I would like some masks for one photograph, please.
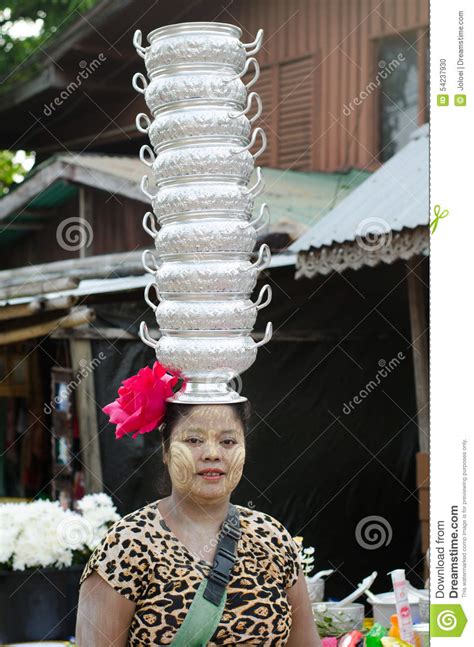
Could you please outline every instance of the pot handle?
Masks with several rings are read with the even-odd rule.
[[[255,115],[249,119],[249,123],[252,124],[261,116],[263,108],[261,98],[257,92],[252,92],[248,95],[246,108],[242,111],[235,113],[229,112],[229,117],[234,119],[242,116],[247,115],[250,110],[253,99],[255,99],[257,106],[257,111]]]
[[[248,269],[255,269],[259,271],[268,267],[270,263],[271,259],[271,252],[268,244],[264,243],[260,246],[257,261],[251,265]]]
[[[138,92],[142,94],[145,94],[145,92],[148,86],[148,83],[145,77],[142,73],[138,72],[133,75],[132,80],[132,87]],[[138,83],[139,79],[141,82],[141,84]]]
[[[254,75],[250,81],[246,85],[245,83],[245,88],[248,90],[256,83],[260,76],[260,68],[257,60],[253,57],[248,58],[241,73],[230,77],[224,82],[229,83],[237,79],[241,79],[244,75],[248,73],[251,63],[255,69]]]
[[[255,48],[248,51],[246,55],[250,56],[256,53],[260,50],[262,44],[264,32],[263,29],[259,29],[257,33],[256,37],[254,41],[250,43],[241,43],[245,49],[250,48]]]
[[[144,134],[147,134],[149,129],[151,125],[151,121],[148,115],[144,113],[138,113],[135,120],[136,129],[140,132]],[[146,126],[146,127],[142,125],[143,120],[145,122]]]
[[[257,127],[254,131],[248,145],[244,147],[236,149],[230,149],[230,154],[240,154],[246,151],[253,147],[259,134],[262,140],[262,144],[260,148],[256,153],[252,154],[253,159],[255,159],[263,153],[266,148],[267,144],[267,139],[264,131],[261,127]]]
[[[157,261],[152,251],[147,249],[142,252],[142,263],[145,270],[149,273],[155,275],[159,268],[158,269]],[[149,267],[147,258],[151,255],[153,267]]]
[[[157,287],[156,282],[152,281],[146,285],[144,291],[144,297],[145,301],[150,307],[153,311],[154,312],[156,312],[158,305],[151,300],[149,294],[150,288],[153,287],[155,291],[155,295],[158,296]]]
[[[270,341],[272,337],[273,331],[272,322],[268,322],[266,328],[264,338],[260,341],[255,343],[255,347],[259,347],[262,346]]]
[[[255,97],[255,100],[257,104],[257,111],[253,117],[249,119],[250,124],[252,124],[261,116],[263,108],[262,102],[261,98],[259,94],[255,92],[253,92],[249,94],[250,104],[252,101],[252,97]]]
[[[257,175],[257,180],[255,184],[251,187],[243,190],[244,195],[252,194],[253,198],[257,197],[263,190],[264,186],[264,182],[262,176],[260,167],[257,167],[256,171]]]
[[[152,149],[147,143],[141,146],[139,153],[139,158],[147,167],[152,167],[155,161],[156,157]]]
[[[242,77],[246,73],[247,73],[251,63],[252,63],[255,71],[254,75],[250,81],[244,85],[248,91],[258,80],[260,76],[260,67],[257,60],[253,56],[246,61],[243,72],[238,76]]]
[[[267,203],[263,203],[260,210],[259,216],[253,221],[251,223],[252,226],[256,226],[254,225],[261,220],[263,221],[259,226],[255,228],[257,233],[269,224],[270,220],[270,211],[269,207]]]
[[[149,333],[146,323],[143,320],[140,325],[139,332],[140,339],[147,345],[154,349],[156,349],[158,345],[158,341],[152,338]]]
[[[259,215],[252,221],[246,223],[240,224],[240,228],[243,230],[251,226],[255,227],[256,232],[258,232],[262,229],[269,224],[270,218],[270,211],[267,203],[263,203],[260,209]],[[263,218],[262,224],[258,227],[254,226]],[[265,212],[265,217],[263,216]]]
[[[157,196],[155,195],[157,194],[153,195],[148,191],[149,185],[149,179],[148,175],[144,175],[142,178],[140,187],[145,196],[149,199],[152,200]]]
[[[156,229],[155,218],[153,212],[148,211],[144,215],[142,222],[143,229],[152,237],[154,238],[158,235],[158,230]]]
[[[145,58],[146,53],[149,48],[145,47],[142,46],[142,34],[141,30],[137,29],[134,34],[133,39],[133,44],[136,50],[138,55],[142,58]],[[257,33],[257,37],[258,39],[258,35]]]
[[[272,290],[270,284],[265,284],[260,291],[259,295],[256,301],[249,305],[242,308],[242,312],[249,310],[255,307],[257,311],[266,307],[271,302],[272,296]],[[264,302],[263,299],[266,292],[267,296]]]

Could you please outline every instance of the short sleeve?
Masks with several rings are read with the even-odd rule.
[[[301,568],[301,562],[300,551],[298,546],[288,531],[284,527],[283,540],[286,556],[286,566],[285,570],[286,580],[285,588],[287,589],[292,587],[298,579]]]
[[[275,529],[281,549],[283,565],[284,579],[284,588],[287,589],[291,588],[297,581],[301,568],[301,562],[300,551],[298,546],[286,528],[278,521],[272,517],[269,517],[273,526]]]
[[[121,520],[114,524],[107,534],[94,550],[80,578],[80,585],[94,570],[119,593],[133,602],[138,602],[144,590],[149,572],[149,563],[145,547],[130,531],[126,524]]]

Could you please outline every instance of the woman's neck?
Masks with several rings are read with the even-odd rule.
[[[208,528],[213,531],[218,530],[227,516],[229,507],[230,497],[223,498],[216,501],[209,501],[203,500],[197,501],[190,497],[182,494],[173,489],[171,495],[161,501],[160,506],[161,509],[171,522],[175,522],[178,525],[186,524],[191,526],[198,525],[202,528]]]

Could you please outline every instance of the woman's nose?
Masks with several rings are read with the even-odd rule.
[[[211,441],[204,443],[203,452],[203,458],[209,460],[216,460],[220,459],[220,450],[219,452],[220,447],[218,443]]]

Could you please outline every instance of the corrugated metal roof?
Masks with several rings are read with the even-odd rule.
[[[124,292],[143,288],[152,280],[147,272],[142,275],[130,276],[115,278],[106,278],[82,279],[78,287],[58,292],[44,293],[6,299],[0,300],[0,307],[11,305],[16,305],[28,303],[40,297],[47,300],[69,296],[85,296]],[[294,265],[296,261],[296,254],[280,253],[273,253],[271,259],[269,269],[273,268]],[[129,256],[133,254],[141,258],[142,250],[136,252],[132,252]],[[32,275],[35,275],[37,267],[32,265],[31,268]],[[100,256],[95,257],[100,263]]]
[[[429,219],[429,125],[425,124],[411,135],[409,143],[390,159],[359,186],[347,197],[331,210],[287,249],[292,253],[355,240],[357,236],[363,236],[391,231],[400,231],[404,228],[414,228],[420,225],[428,225]]]
[[[97,154],[86,154],[82,153],[78,155],[72,155],[65,154],[60,156],[61,160],[66,163],[93,171],[135,182],[139,184],[143,175],[147,170],[146,166],[136,157],[128,156],[117,156]]]
[[[0,219],[13,219],[21,224],[23,207],[27,204],[30,217],[33,211],[60,206],[77,193],[77,185],[81,184],[109,191],[148,203],[140,188],[141,177],[149,170],[137,157],[81,153],[56,155],[34,168],[21,184],[0,200]],[[257,210],[263,202],[269,203],[271,215],[270,225],[273,230],[286,231],[294,238],[304,233],[308,226],[316,222],[365,180],[371,173],[352,169],[346,173],[299,172],[290,170],[263,168],[265,189],[256,202]],[[6,243],[7,226],[0,237],[0,244]],[[37,186],[33,195],[30,182],[36,178]],[[251,183],[255,182],[257,178],[252,178]]]
[[[59,180],[51,185],[44,191],[40,193],[29,202],[28,209],[48,209],[60,206],[76,195],[78,191],[78,187],[67,183],[61,180]]]
[[[8,226],[11,224],[25,226],[29,224],[41,224],[47,217],[41,215],[41,210],[45,210],[60,206],[75,196],[78,192],[78,187],[61,180],[58,180],[41,191],[34,197],[26,201],[27,210],[24,206],[19,209],[13,209],[0,224],[0,246],[8,247],[27,235],[27,230]],[[31,214],[38,210],[38,214]]]
[[[264,201],[269,204],[271,212],[271,223],[299,222],[303,230],[318,221],[337,204],[343,200],[358,186],[366,180],[370,172],[353,169],[346,173],[303,172],[268,168],[263,168],[262,173],[266,187],[255,203],[259,207]]]

